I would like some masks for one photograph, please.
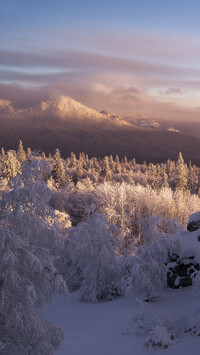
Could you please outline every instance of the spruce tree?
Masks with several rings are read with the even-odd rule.
[[[2,146],[1,151],[0,159],[1,163],[3,163],[6,157],[6,154],[4,149]]]
[[[57,186],[60,187],[64,185],[66,181],[66,176],[65,169],[62,158],[61,157],[59,149],[56,149],[54,157],[54,162],[52,170],[52,174],[54,179]]]
[[[6,157],[2,165],[2,173],[3,177],[9,180],[16,176],[19,173],[21,173],[21,165],[17,158],[16,153],[15,151],[11,150],[9,150],[6,155]]]
[[[31,157],[32,153],[30,147],[28,147],[27,150],[26,154],[28,161]]]
[[[111,179],[112,174],[109,163],[109,159],[107,155],[103,160],[103,165],[101,175],[102,175],[104,180],[107,181]]]
[[[182,190],[185,190],[187,186],[187,180],[188,170],[183,158],[181,151],[178,156],[178,158],[176,162],[175,177],[175,187]]]
[[[22,140],[20,140],[18,149],[17,154],[17,158],[20,163],[24,162],[25,161],[27,157],[26,158],[26,154],[24,150]]]

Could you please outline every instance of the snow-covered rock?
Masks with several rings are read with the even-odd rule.
[[[170,263],[168,265],[167,280],[168,286],[174,289],[179,288],[180,286],[184,287],[191,286],[192,284],[192,280],[195,275],[200,269],[200,265],[196,261],[194,256],[190,256],[182,258],[177,258],[176,262]]]
[[[189,217],[187,225],[187,230],[191,232],[192,232],[200,228],[200,211],[197,212],[192,214]]]

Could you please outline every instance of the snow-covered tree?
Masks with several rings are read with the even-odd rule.
[[[24,150],[22,140],[20,140],[18,149],[17,154],[17,158],[20,163],[24,162],[27,158],[26,155],[25,151]]]
[[[119,241],[116,237],[116,228],[110,224],[104,215],[95,214],[88,217],[88,219],[84,222],[79,223],[75,228],[70,229],[65,248],[63,252],[63,255],[58,262],[61,272],[69,285],[73,289],[80,288],[81,300],[88,302],[95,302],[103,300],[111,300],[120,294],[119,282],[121,274],[120,268],[116,257],[115,250],[119,245]]]
[[[5,151],[3,147],[1,148],[0,161],[2,163],[3,163],[6,157]]]
[[[149,178],[148,180],[150,181],[148,181],[150,185],[153,189],[157,188],[158,184],[158,173],[157,168],[154,164],[150,164],[149,167]]]
[[[3,354],[42,354],[51,355],[60,343],[63,337],[63,333],[61,329],[53,326],[50,322],[39,319],[39,310],[43,303],[51,300],[52,296],[58,293],[67,294],[66,284],[54,266],[52,257],[47,248],[49,245],[53,251],[58,247],[59,241],[58,235],[54,226],[54,217],[53,213],[47,206],[50,196],[48,189],[42,179],[46,172],[49,168],[47,164],[40,159],[34,159],[32,163],[26,163],[22,175],[17,176],[9,182],[11,190],[3,196],[0,202],[0,315],[0,340],[3,350]]]
[[[56,149],[56,151],[54,157],[54,163],[52,171],[53,177],[57,186],[59,187],[63,185],[66,181],[66,176],[65,169],[62,158],[61,157],[59,149]]]
[[[6,155],[6,157],[3,162],[2,167],[2,173],[3,177],[9,180],[11,179],[21,172],[21,165],[17,158],[16,153],[15,151],[11,150],[9,150]]]
[[[1,212],[9,225],[16,226],[20,235],[25,237],[31,244],[38,245],[49,248],[53,247],[61,241],[58,236],[55,238],[57,232],[54,224],[55,218],[54,212],[48,205],[51,198],[51,192],[45,182],[46,179],[50,174],[51,169],[49,163],[37,158],[30,162],[25,162],[24,165],[22,174],[19,174],[9,182],[10,191],[2,197],[1,206]]]
[[[187,177],[188,171],[187,166],[184,162],[183,155],[182,157],[181,151],[178,156],[177,163],[176,161],[175,178],[175,187],[182,190],[186,189],[187,183]]]
[[[156,216],[158,217],[151,218],[151,223],[146,224],[144,243],[139,246],[135,255],[133,259],[133,267],[130,274],[122,280],[122,286],[123,284],[125,293],[126,293],[126,289],[130,292],[131,288],[136,291],[139,299],[144,300],[149,300],[154,297],[158,296],[161,289],[166,283],[166,264],[169,260],[170,256],[174,254],[178,254],[180,251],[180,245],[178,241],[174,241],[165,236],[159,229],[160,220],[160,216]]]
[[[111,169],[110,168],[109,159],[107,155],[103,160],[103,165],[101,173],[102,176],[104,181],[110,180],[112,175]]]
[[[29,160],[32,154],[31,150],[28,146],[26,154],[28,160]]]

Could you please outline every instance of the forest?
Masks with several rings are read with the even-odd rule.
[[[83,152],[77,157],[73,152],[66,159],[62,158],[59,149],[47,157],[44,152],[32,152],[30,148],[25,151],[21,140],[17,151],[1,149],[0,160],[0,325],[0,354],[43,354],[53,354],[63,340],[64,334],[62,329],[41,318],[41,310],[45,303],[49,302],[59,293],[65,296],[78,290],[81,302],[95,303],[112,300],[121,296],[134,293],[139,302],[149,302],[157,297],[166,285],[167,267],[174,260],[174,256],[180,255],[181,244],[175,236],[185,232],[190,214],[200,211],[200,167],[184,161],[180,152],[176,161],[169,160],[159,164],[146,163],[138,164],[134,158],[129,160],[125,157],[121,160],[116,156],[106,156],[102,159],[95,157],[90,158]],[[154,330],[147,342],[149,347],[165,349],[179,333],[177,322],[171,320],[170,326],[165,324],[168,333],[170,328],[169,344],[163,343],[158,337],[155,318],[153,320]],[[200,321],[193,319],[193,323],[184,320],[184,332],[198,334],[200,330]],[[193,288],[198,298],[200,295],[200,272],[197,267],[193,273]],[[136,332],[150,321],[144,318],[134,319],[134,328]]]

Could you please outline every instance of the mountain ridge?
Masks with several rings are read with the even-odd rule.
[[[98,123],[110,124],[119,125],[132,126],[132,124],[118,116],[114,117],[109,115],[106,111],[100,112],[90,108],[75,100],[68,96],[62,95],[53,95],[47,101],[42,101],[34,107],[26,108],[16,108],[12,105],[11,101],[7,100],[0,99],[0,118],[13,118],[17,119],[22,118],[33,119],[37,118],[44,119],[49,119],[74,120],[92,121]]]

